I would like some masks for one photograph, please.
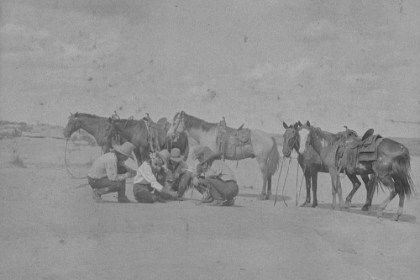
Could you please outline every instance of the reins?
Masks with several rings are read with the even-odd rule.
[[[86,179],[87,177],[88,176],[81,177],[77,177],[72,174],[69,170],[67,160],[67,147],[69,138],[67,138],[65,148],[64,155],[65,153],[65,165],[66,169],[70,176],[74,179]]]

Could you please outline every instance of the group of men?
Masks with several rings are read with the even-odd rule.
[[[128,141],[121,145],[114,145],[112,150],[95,160],[88,173],[88,182],[93,190],[93,199],[97,202],[104,202],[101,196],[108,193],[117,192],[117,199],[121,204],[130,202],[126,195],[126,179],[133,178],[133,195],[137,202],[146,203],[165,202],[169,200],[183,200],[183,195],[189,186],[194,186],[203,196],[200,203],[211,206],[234,206],[234,200],[239,191],[235,175],[231,168],[222,160],[222,153],[215,153],[209,148],[205,146],[196,146],[193,150],[193,155],[199,162],[195,169],[188,165],[181,154],[179,149],[156,151],[149,160],[145,160],[136,171],[124,163],[130,158],[134,160],[132,153],[136,147]]]

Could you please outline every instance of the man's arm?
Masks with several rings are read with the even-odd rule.
[[[139,168],[138,170],[146,181],[151,184],[151,187],[159,191],[160,192],[162,191],[163,187],[157,180],[155,176],[152,171],[151,167],[147,164],[142,164]]]

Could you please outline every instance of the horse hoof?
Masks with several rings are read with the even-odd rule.
[[[401,215],[395,215],[393,218],[394,221],[398,221],[400,216]]]
[[[361,209],[361,211],[368,211],[369,210],[369,206],[364,205]]]
[[[302,206],[299,207],[309,207],[310,206],[308,202],[306,202],[300,205]]]
[[[258,200],[264,201],[262,200],[268,200],[269,198],[269,196],[264,194],[262,194],[258,197]]]
[[[345,210],[346,209],[349,209],[351,207],[351,203],[346,201],[344,205]]]

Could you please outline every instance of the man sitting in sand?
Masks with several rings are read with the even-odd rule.
[[[169,192],[165,190],[161,183],[158,183],[157,176],[166,166],[170,157],[170,154],[166,149],[161,151],[157,151],[155,156],[143,162],[137,171],[137,175],[135,177],[133,181],[133,193],[136,200],[140,203],[146,203],[165,202],[165,200],[172,199],[173,197]]]
[[[126,142],[122,145],[114,145],[112,150],[95,160],[90,169],[87,176],[89,185],[93,188],[93,193],[92,197],[97,202],[104,202],[100,196],[112,192],[117,192],[118,196],[117,200],[121,203],[126,203],[130,202],[125,193],[126,187],[126,179],[134,177],[136,174],[135,170],[125,165],[125,161],[129,158],[134,159],[132,153],[135,147],[131,142]]]
[[[222,153],[214,153],[210,148],[201,146],[195,149],[194,152],[196,156],[200,161],[199,165],[197,167],[197,174],[203,174],[205,178],[200,178],[197,180],[193,180],[193,184],[196,185],[200,184],[205,186],[208,190],[209,196],[202,201],[202,203],[206,203],[210,206],[234,206],[234,199],[239,191],[235,175],[231,168],[223,161],[221,159]]]

